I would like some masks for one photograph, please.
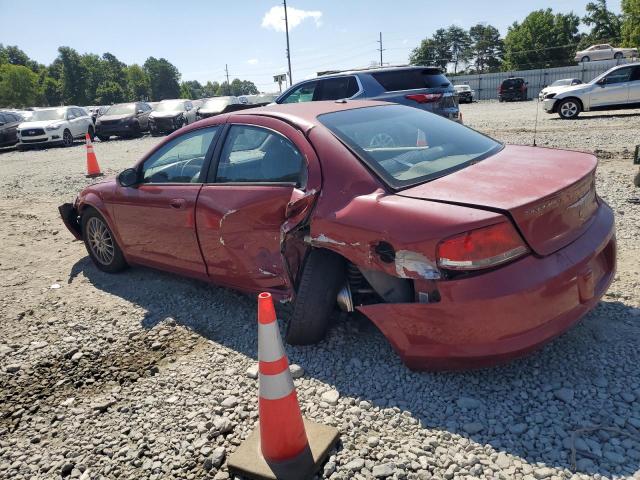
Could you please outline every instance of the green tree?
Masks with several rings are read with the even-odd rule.
[[[103,60],[97,54],[84,54],[80,56],[80,60],[84,74],[84,96],[87,102],[92,104],[97,103],[96,97],[99,85],[105,81]]]
[[[189,80],[181,83],[181,98],[192,99],[198,99],[203,98],[203,86],[196,80]]]
[[[39,98],[40,92],[38,82],[38,75],[23,65],[7,64],[0,65],[0,105],[8,107],[26,107],[35,105]]]
[[[156,101],[165,99],[178,98],[180,95],[180,83],[179,85],[180,75],[178,69],[164,58],[157,59],[153,57],[149,57],[144,64],[144,69],[148,76],[149,80],[151,95],[151,100]]]
[[[63,102],[67,104],[75,104],[82,105],[87,103],[86,91],[87,83],[86,79],[87,75],[87,71],[83,64],[81,57],[75,50],[69,47],[59,47],[58,51],[61,65],[61,89]]]
[[[508,70],[517,69],[532,69],[567,65],[573,62],[576,48],[581,36],[578,32],[580,20],[574,13],[564,14],[560,13],[554,14],[551,8],[543,10],[537,10],[529,14],[522,23],[515,22],[509,27],[504,43],[505,50],[503,67]]]
[[[622,16],[621,34],[623,46],[628,47],[640,47],[640,0],[621,0]]]
[[[203,97],[212,97],[216,95],[218,90],[220,86],[218,82],[213,81],[215,82],[208,81],[203,87]]]
[[[127,80],[127,87],[126,91],[127,97],[131,100],[147,100],[150,96],[149,79],[144,69],[135,63],[125,68],[125,73]]]
[[[98,104],[105,105],[109,105],[125,101],[125,93],[122,87],[116,82],[109,80],[105,80],[97,87],[95,99]]]
[[[419,46],[414,49],[410,55],[410,63],[416,65],[434,65],[439,67],[444,70],[453,59],[451,50],[450,39],[446,29],[440,28],[435,32],[431,38],[423,40]]]
[[[56,106],[61,105],[62,102],[61,85],[59,81],[47,75],[41,75],[40,80],[40,91],[43,104],[49,106]]]
[[[454,66],[454,74],[458,73],[458,66],[462,63],[467,63],[472,57],[472,41],[468,32],[464,29],[456,25],[452,25],[447,29],[446,33],[449,46],[449,50],[451,53],[451,61]]]
[[[499,71],[502,60],[504,45],[499,33],[498,29],[490,25],[478,24],[469,28],[469,34],[472,43],[471,48],[471,60],[474,66],[475,73],[486,73]]]
[[[608,10],[606,0],[597,0],[594,2],[589,2],[586,6],[587,13],[582,19],[583,23],[591,27],[590,32],[584,36],[581,42],[581,47],[587,47],[595,43],[611,43],[615,45],[619,44],[621,37],[621,20],[620,16]]]

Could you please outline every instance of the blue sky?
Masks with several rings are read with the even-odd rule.
[[[278,1],[262,0],[110,0],[99,2],[68,0],[57,2],[38,0],[0,0],[0,43],[18,46],[37,61],[47,64],[57,56],[57,46],[70,46],[81,52],[99,53],[110,52],[126,63],[143,63],[148,56],[164,57],[178,67],[184,80],[224,80],[225,63],[229,65],[230,77],[252,80],[261,91],[277,91],[277,85],[272,82],[272,75],[286,70],[285,36],[281,30],[280,11],[272,9],[281,5]],[[378,31],[383,33],[383,60],[393,64],[406,63],[409,53],[424,37],[429,36],[438,28],[454,24],[467,28],[479,22],[486,22],[495,26],[504,34],[513,21],[522,19],[533,9],[552,7],[555,11],[574,12],[582,17],[587,0],[544,0],[513,1],[459,0],[454,2],[427,0],[398,0],[384,3],[364,0],[288,0],[293,77],[294,82],[313,76],[319,70],[365,66],[378,59]],[[609,9],[620,12],[620,1],[609,0]]]

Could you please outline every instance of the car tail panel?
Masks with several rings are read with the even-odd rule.
[[[556,251],[574,241],[587,229],[599,207],[594,180],[597,161],[593,155],[578,152],[519,146],[507,146],[499,153],[466,168],[424,184],[399,192],[402,196],[454,203],[502,212],[509,215],[532,250],[538,255],[547,255]]]

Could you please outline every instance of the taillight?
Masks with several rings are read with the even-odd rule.
[[[424,94],[415,94],[405,95],[405,98],[412,100],[418,103],[431,103],[439,100],[444,96],[440,93],[428,93]]]
[[[440,242],[437,248],[437,261],[440,268],[456,270],[475,270],[493,267],[513,260],[529,252],[529,250],[515,228],[508,221],[497,224],[473,230],[451,237]]]
[[[524,84],[521,84],[521,91],[523,91],[523,93],[526,89],[526,84],[522,83]]]

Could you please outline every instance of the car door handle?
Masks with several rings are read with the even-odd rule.
[[[177,209],[183,209],[186,203],[187,202],[183,199],[179,198],[175,199],[171,199],[169,203],[171,207]]]

